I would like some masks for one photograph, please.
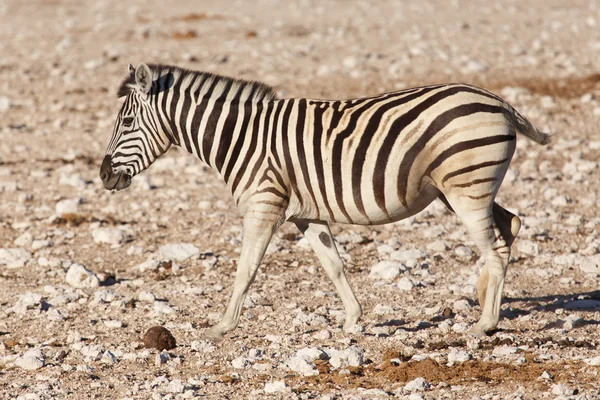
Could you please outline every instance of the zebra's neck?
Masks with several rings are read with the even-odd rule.
[[[256,146],[256,138],[245,138],[246,131],[251,126],[254,133],[258,130],[264,115],[264,111],[275,98],[275,93],[271,88],[261,83],[238,80],[202,72],[189,71],[169,66],[152,66],[155,74],[156,110],[160,124],[169,133],[172,143],[181,147],[195,155],[221,174],[228,182],[233,168],[238,162],[243,148]]]

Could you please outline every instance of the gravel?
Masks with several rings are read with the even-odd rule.
[[[600,39],[599,20],[594,2],[507,2],[482,5],[477,2],[344,2],[240,2],[180,1],[165,7],[152,3],[85,0],[81,2],[0,2],[0,72],[0,326],[0,398],[243,398],[448,398],[596,398],[598,390],[600,240],[598,215],[600,142],[596,130],[600,106]],[[554,135],[548,147],[537,146],[519,135],[517,149],[496,200],[521,218],[522,226],[511,253],[499,326],[487,337],[472,339],[467,332],[480,315],[475,285],[484,261],[461,221],[438,200],[419,213],[396,223],[369,227],[330,224],[349,281],[363,308],[357,327],[344,331],[345,309],[309,244],[292,224],[286,223],[277,231],[246,298],[238,327],[218,341],[204,339],[207,328],[221,320],[232,289],[241,246],[243,220],[220,176],[176,146],[135,179],[126,191],[106,191],[97,175],[122,101],[114,96],[129,62],[168,63],[268,83],[282,97],[344,99],[442,82],[462,82],[478,85],[504,97],[538,128]],[[176,338],[177,347],[165,351],[144,347],[143,335],[151,326],[163,326]],[[41,349],[46,365],[30,372],[14,363],[32,349]],[[403,390],[417,376],[429,382],[413,392]],[[308,377],[291,369],[285,361],[295,358]],[[360,144],[351,137],[344,141],[351,151]]]

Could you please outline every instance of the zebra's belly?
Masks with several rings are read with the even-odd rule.
[[[362,225],[371,225],[391,223],[407,218],[421,211],[434,200],[438,197],[439,192],[434,186],[426,186],[412,198],[408,199],[406,205],[402,204],[399,200],[393,200],[386,204],[385,211],[374,201],[363,202],[364,211],[348,205],[341,206],[335,202],[332,201],[326,204],[317,204],[313,202],[308,202],[300,203],[293,195],[290,200],[286,214],[287,219],[296,219],[317,220],[331,222]]]

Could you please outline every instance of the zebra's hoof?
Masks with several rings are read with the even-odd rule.
[[[204,338],[209,340],[214,341],[222,340],[225,332],[215,326],[205,331],[203,335]]]

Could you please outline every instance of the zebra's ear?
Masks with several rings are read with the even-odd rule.
[[[135,70],[135,78],[136,84],[138,88],[142,93],[146,94],[150,91],[152,84],[152,73],[149,67],[145,63],[141,62]]]
[[[128,66],[128,71],[127,71],[129,75],[131,75],[135,73],[135,69],[133,65],[130,62]]]

